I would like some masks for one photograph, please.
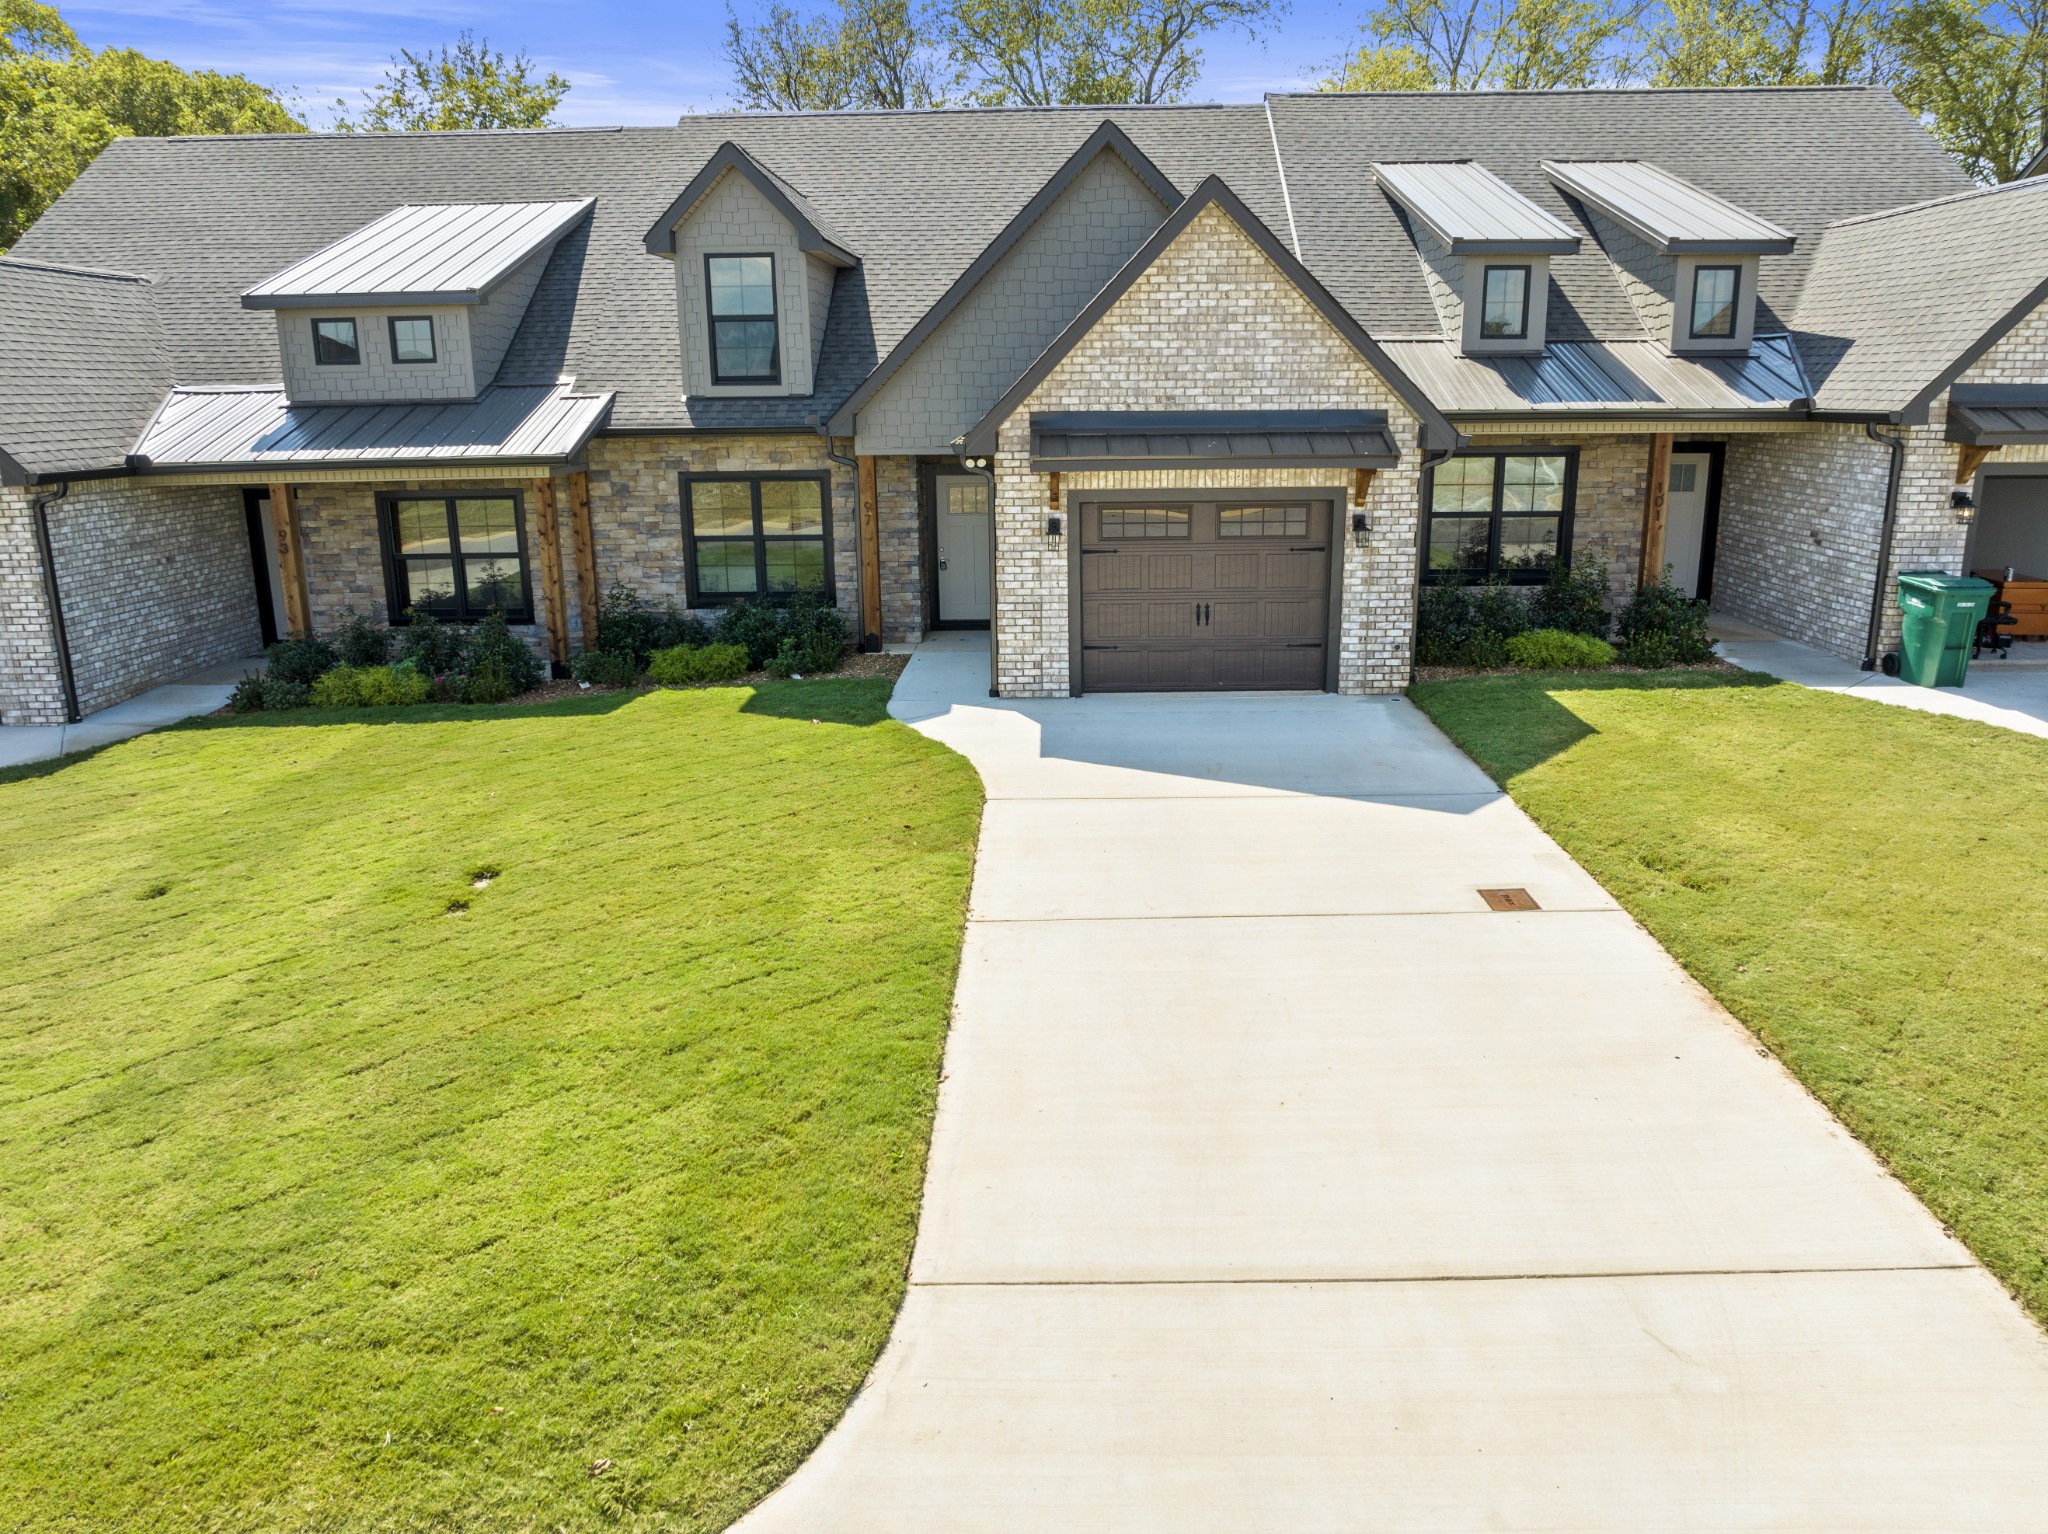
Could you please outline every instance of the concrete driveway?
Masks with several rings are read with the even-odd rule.
[[[990,791],[911,1287],[890,1345],[843,1421],[804,1467],[739,1527],[756,1534],[790,1531],[1253,1531],[2038,1530],[2048,1523],[2048,1345],[1991,1278],[1572,862],[1404,701],[1315,697],[1125,697],[1014,705],[986,699],[986,652],[966,640],[921,649],[896,693],[896,712],[974,760]],[[1524,887],[1541,911],[1492,913],[1478,889]]]

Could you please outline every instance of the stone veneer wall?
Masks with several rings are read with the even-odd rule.
[[[91,713],[200,669],[260,651],[253,566],[239,489],[161,485],[129,479],[74,482],[66,496],[49,507],[49,525],[81,713]],[[8,490],[0,499],[0,724],[52,724],[64,722],[62,685],[32,529],[30,490]]]
[[[1387,411],[1403,465],[1375,474],[1368,503],[1374,529],[1363,549],[1344,538],[1338,665],[1339,689],[1349,693],[1397,692],[1409,679],[1414,615],[1418,421],[1365,361],[1220,208],[1200,213],[1001,427],[998,437],[996,518],[998,690],[1005,696],[1064,696],[1070,691],[1069,562],[1065,541],[1044,535],[1048,477],[1029,468],[1029,417],[1034,410],[1125,409],[1375,408]],[[1132,485],[1245,487],[1329,483],[1330,475],[1301,470],[1066,476],[1063,491]]]
[[[1610,593],[1617,606],[1633,593],[1639,568],[1650,441],[1642,435],[1573,435],[1554,433],[1543,435],[1473,435],[1470,451],[1535,451],[1540,449],[1577,448],[1578,460],[1572,520],[1572,548],[1574,561],[1587,554],[1598,558],[1606,570]]]
[[[876,466],[880,577],[884,641],[894,643],[921,639],[925,626],[919,473],[915,458],[892,456],[878,458]],[[857,587],[848,584],[843,601],[850,613],[857,610]]]

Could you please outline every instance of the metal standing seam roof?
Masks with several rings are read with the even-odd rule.
[[[1580,249],[1580,236],[1473,160],[1434,162],[1374,163],[1372,169],[1381,187],[1457,254],[1574,254]]]
[[[1126,467],[1187,469],[1254,466],[1392,467],[1400,458],[1384,411],[1273,411],[1239,412],[1040,412],[1031,417],[1033,468],[1096,472]]]
[[[1383,342],[1388,353],[1449,416],[1470,416],[1584,412],[1642,414],[1784,414],[1802,410],[1811,393],[1789,336],[1758,336],[1749,355],[1677,357],[1650,340],[1552,343],[1542,357],[1462,357],[1451,343],[1435,340]]]
[[[295,464],[343,465],[507,461],[556,462],[574,457],[603,422],[613,399],[610,394],[575,394],[570,384],[489,387],[474,402],[365,405],[290,405],[282,389],[174,388],[135,444],[128,463],[137,470],[153,472]]]
[[[1947,413],[1946,436],[1949,441],[1985,446],[2048,444],[2048,385],[1958,385],[1951,391]]]
[[[242,306],[251,309],[305,307],[345,300],[360,303],[402,302],[474,303],[534,253],[550,245],[590,212],[594,198],[566,201],[461,205],[403,205],[250,287],[242,295]]]
[[[1541,167],[1557,185],[1608,214],[1664,254],[1784,254],[1795,248],[1793,233],[1695,186],[1653,164],[1636,160],[1563,162],[1544,160]]]

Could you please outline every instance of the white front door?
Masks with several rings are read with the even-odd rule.
[[[938,622],[987,622],[990,617],[992,541],[992,522],[987,481],[973,475],[942,475],[936,476],[938,584]]]
[[[1674,453],[1671,457],[1664,550],[1665,563],[1670,566],[1672,583],[1689,596],[1698,596],[1702,566],[1712,459],[1707,453]]]

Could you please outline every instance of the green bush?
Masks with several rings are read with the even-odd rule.
[[[468,643],[467,670],[474,683],[490,677],[485,690],[496,691],[501,685],[505,690],[500,698],[475,697],[473,701],[497,701],[526,692],[539,685],[545,674],[545,666],[524,639],[512,634],[502,613],[493,612],[474,628]]]
[[[373,623],[350,607],[343,610],[331,637],[341,664],[353,667],[381,666],[391,661],[392,636],[388,629]]]
[[[1432,582],[1423,586],[1418,609],[1417,659],[1422,665],[1456,665],[1490,669],[1506,664],[1504,640],[1531,628],[1530,604],[1521,591],[1497,579],[1478,585]]]
[[[1547,627],[1514,636],[1505,641],[1506,656],[1514,666],[1543,670],[1587,669],[1612,665],[1616,655],[1615,648],[1603,639],[1591,635]]]
[[[729,681],[744,675],[749,670],[747,652],[737,645],[713,644],[699,647],[676,646],[655,652],[649,667],[650,678],[661,685],[672,686]]]
[[[615,687],[629,687],[638,681],[643,669],[634,654],[592,650],[571,658],[571,674],[575,680],[592,686]]]
[[[266,678],[251,672],[240,678],[233,687],[228,702],[230,709],[237,714],[244,714],[263,710],[263,694]]]
[[[422,675],[429,678],[468,673],[469,631],[460,626],[444,624],[431,614],[415,608],[408,611],[406,625],[399,633],[398,645],[402,659]]]
[[[309,707],[312,701],[312,689],[308,684],[274,676],[264,678],[261,693],[263,711],[281,711]]]
[[[1612,619],[1607,609],[1608,589],[1606,566],[1594,555],[1581,555],[1571,563],[1554,565],[1546,582],[1531,594],[1527,613],[1535,631],[1556,630],[1605,640],[1610,631]]]
[[[1712,658],[1713,648],[1707,633],[1709,603],[1690,597],[1668,581],[1668,566],[1665,578],[1640,586],[1620,614],[1618,629],[1622,654],[1628,664],[1649,668],[1700,663]]]
[[[270,646],[267,651],[269,677],[276,680],[309,685],[341,663],[334,644],[312,633],[295,634]]]
[[[760,668],[779,651],[786,630],[784,606],[771,599],[758,597],[743,600],[721,610],[713,627],[713,639],[717,644],[738,646],[748,654],[749,669]]]
[[[1473,634],[1455,649],[1451,664],[1481,670],[1494,670],[1508,665],[1507,638],[1489,630],[1482,630]]]
[[[701,646],[711,641],[711,631],[698,616],[677,610],[672,598],[659,610],[624,584],[615,582],[600,599],[595,650],[632,656],[643,670],[655,651],[683,646]]]
[[[314,683],[311,692],[312,706],[325,709],[411,705],[427,702],[431,691],[430,679],[406,666],[380,666],[359,668],[342,666],[326,673]]]

